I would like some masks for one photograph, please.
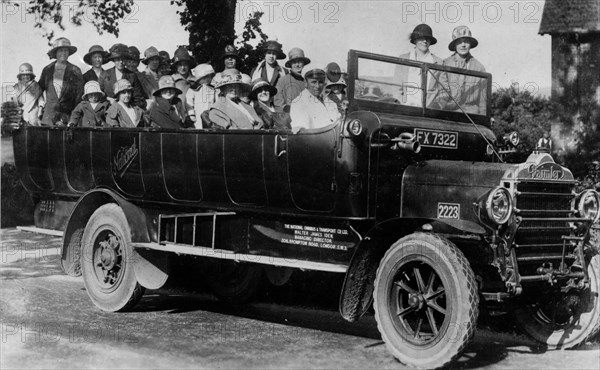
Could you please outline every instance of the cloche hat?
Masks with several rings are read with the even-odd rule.
[[[51,60],[56,58],[56,53],[58,49],[63,47],[68,49],[69,51],[69,55],[73,54],[77,51],[77,47],[71,45],[70,41],[66,38],[62,37],[57,39],[53,42],[53,46],[51,50],[47,53]]]
[[[236,59],[236,65],[238,65],[242,62],[241,58],[237,52],[237,51],[234,46],[230,45],[225,46],[225,50],[224,54],[223,54],[220,59],[222,63],[226,57],[232,57]]]
[[[287,57],[286,56],[282,49],[282,44],[274,40],[270,40],[265,42],[261,48],[261,51],[266,54],[267,51],[274,51],[277,55],[276,59],[284,59]]]
[[[108,61],[113,61],[113,60],[118,58],[123,59],[128,59],[130,58],[129,51],[128,47],[126,45],[119,43],[112,45],[109,51],[110,54],[107,60]]]
[[[286,67],[291,68],[291,63],[296,60],[301,60],[303,61],[305,65],[310,64],[311,60],[310,59],[305,57],[304,51],[301,49],[296,47],[291,49],[288,54],[288,60],[285,64]]]
[[[155,96],[160,96],[161,92],[166,89],[172,89],[176,90],[177,94],[178,95],[182,94],[182,92],[178,87],[177,89],[175,81],[172,76],[168,75],[167,75],[160,77],[160,78],[158,82],[158,89],[152,94]]]
[[[142,63],[147,65],[148,64],[150,59],[153,58],[159,58],[159,62],[160,60],[160,55],[158,49],[152,46],[151,46],[145,50],[144,54],[144,58],[142,61]]]
[[[97,93],[103,94],[101,95],[105,97],[105,93],[101,90],[100,84],[96,81],[91,80],[93,81],[88,81],[84,86],[84,93],[82,96],[82,100],[85,100],[86,96],[90,94]]]
[[[133,90],[133,87],[130,81],[126,79],[122,79],[117,81],[116,81],[113,86],[114,93],[115,97],[120,93],[127,90]]]
[[[130,46],[129,45],[128,50],[130,57],[129,59],[137,61],[141,61],[140,54],[140,52],[138,48],[134,46]]]
[[[33,68],[31,64],[29,63],[22,63],[19,67],[19,72],[17,75],[17,79],[19,79],[21,75],[31,75],[33,80],[36,77],[33,71]]]
[[[178,47],[174,53],[174,56],[172,62],[172,67],[175,68],[179,62],[188,62],[190,66],[190,69],[194,67],[196,65],[193,58],[185,47],[181,46],[179,47]]]
[[[449,45],[449,50],[456,51],[456,46],[459,42],[464,40],[470,42],[471,48],[475,48],[478,44],[478,41],[474,38],[472,36],[470,29],[466,26],[462,25],[455,28],[452,33],[452,40]]]
[[[267,88],[269,90],[271,98],[277,94],[277,88],[273,86],[268,82],[261,78],[254,80],[252,87],[252,90],[249,95],[249,98],[253,100],[257,99],[258,92],[262,90],[263,88]]]
[[[110,54],[104,50],[102,46],[98,45],[94,45],[92,46],[91,46],[88,53],[84,55],[83,59],[86,64],[91,65],[92,65],[92,63],[91,59],[93,55],[93,54],[98,53],[102,55],[103,59],[102,65],[103,64],[105,64],[109,62],[108,57],[109,59]]]
[[[417,39],[422,38],[429,40],[431,46],[437,43],[437,39],[433,36],[431,27],[426,24],[420,24],[415,27],[413,31],[410,35],[410,42],[414,44],[415,44]]]
[[[214,75],[215,71],[213,67],[209,64],[203,63],[205,64],[200,64],[195,67],[192,71],[193,77],[194,75],[194,80],[199,80],[210,75]]]

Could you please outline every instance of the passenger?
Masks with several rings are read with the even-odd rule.
[[[249,96],[254,101],[254,108],[258,116],[263,120],[264,124],[263,129],[291,130],[291,121],[289,113],[276,111],[273,101],[273,96],[277,94],[277,89],[264,80],[258,79],[253,83],[252,91]]]
[[[147,102],[147,108],[149,109],[154,101],[153,96],[154,92],[158,89],[159,71],[160,62],[161,62],[158,50],[152,46],[145,50],[143,61],[141,62],[147,66],[143,72],[138,73],[138,78],[142,87],[144,94],[148,97]]]
[[[434,64],[442,64],[442,59],[430,52],[429,48],[437,43],[437,39],[433,36],[431,27],[426,24],[421,24],[415,27],[409,38],[411,43],[415,45],[413,50],[398,57],[409,60],[429,63]],[[397,65],[394,80],[397,83],[401,84],[401,103],[413,106],[422,106],[422,99],[423,95],[421,85],[421,69],[404,65]],[[436,81],[434,77],[428,76],[428,83],[430,87],[434,86]]]
[[[159,69],[159,74],[160,76],[171,75],[171,59],[169,54],[167,51],[161,50],[163,51],[159,51],[160,60]]]
[[[96,81],[88,81],[84,87],[84,95],[82,96],[82,100],[71,114],[69,122],[69,126],[94,127],[106,125],[106,119],[105,117],[110,106],[110,103],[105,99],[105,95],[100,88],[100,84]]]
[[[22,110],[22,119],[26,124],[40,126],[45,101],[39,84],[35,80],[35,76],[32,65],[28,63],[24,63],[19,66],[19,72],[17,75],[18,82],[13,86],[16,96],[16,100]]]
[[[340,114],[335,106],[331,104],[325,104],[323,100],[322,95],[324,88],[326,75],[324,70],[320,69],[313,69],[305,73],[305,88],[297,98],[292,101],[290,112],[292,129],[295,133],[302,129],[313,129],[327,126],[333,123],[340,118]]]
[[[311,62],[309,58],[305,57],[303,49],[298,48],[292,48],[288,54],[288,60],[285,65],[290,69],[290,73],[279,79],[279,82],[275,85],[278,92],[274,99],[274,104],[278,110],[289,112],[289,107],[292,102],[305,88],[305,82],[302,73],[304,67]]]
[[[210,83],[215,75],[215,72],[213,68],[210,64],[200,64],[194,68],[193,73],[196,87],[188,90],[186,97],[187,108],[190,119],[194,124],[195,128],[199,129],[203,128],[203,124],[201,116],[204,112],[209,110],[214,103],[216,98],[216,92],[214,88]]]
[[[236,50],[234,46],[230,45],[226,45],[224,54],[220,57],[220,62],[223,67],[222,71],[228,69],[239,69],[241,67],[242,61]],[[216,86],[221,78],[221,73],[223,72],[219,72],[214,75],[211,85]]]
[[[159,88],[154,93],[155,99],[155,103],[148,112],[151,122],[162,128],[171,129],[182,129],[186,120],[186,110],[184,104],[178,96],[182,93],[171,76],[162,76],[159,81]]]
[[[327,98],[327,102],[335,104],[341,115],[347,109],[348,101],[346,98],[345,90],[347,86],[345,79],[346,74],[342,72],[338,64],[334,62],[327,64],[325,71],[327,78],[326,77],[325,95]]]
[[[89,50],[89,51],[83,58],[85,63],[91,66],[91,68],[83,74],[84,83],[91,81],[102,81],[108,78],[108,73],[101,67],[108,62],[109,54],[99,45],[93,45]]]
[[[109,108],[106,115],[106,122],[107,126],[125,127],[131,128],[148,126],[148,118],[144,110],[134,104],[133,101],[134,88],[130,81],[126,79],[121,79],[115,83],[112,89],[116,100]]]
[[[128,70],[125,65],[127,60],[129,57],[129,51],[127,46],[123,44],[117,43],[110,48],[109,53],[110,53],[109,60],[114,63],[114,67],[107,70],[108,80],[100,81],[102,90],[106,93],[108,100],[112,103],[118,100],[113,89],[117,85],[116,82],[122,79],[128,80],[131,84],[133,91],[133,104],[143,109],[146,108],[146,97],[143,92],[140,82],[136,74]]]
[[[215,103],[209,111],[209,120],[221,128],[230,129],[257,129],[263,126],[262,120],[253,109],[249,110],[240,104],[240,90],[247,87],[243,86],[241,73],[235,69],[226,69],[221,74],[221,78],[217,87],[219,90],[219,95]]]
[[[282,49],[282,44],[274,40],[269,40],[261,47],[261,51],[264,52],[263,60],[252,71],[250,75],[252,81],[256,80],[260,78],[268,82],[272,86],[277,86],[279,80],[289,72],[278,64],[277,60],[281,60],[286,58],[286,56]]]
[[[71,45],[68,39],[61,37],[54,41],[52,49],[48,52],[48,56],[56,61],[50,64],[43,69],[39,82],[40,90],[45,93],[45,106],[42,121],[42,125],[51,125],[58,124],[67,125],[71,111],[75,108],[80,101],[83,94],[83,89],[84,85],[83,78],[80,68],[68,62],[69,56],[75,53],[77,48]]]
[[[174,54],[173,63],[171,68],[175,72],[172,76],[175,82],[178,89],[183,92],[181,96],[185,98],[187,91],[192,83],[194,82],[194,78],[191,72],[192,69],[196,64],[194,60],[185,47],[178,47]]]
[[[126,61],[126,66],[130,71],[135,73],[137,74],[139,73],[138,68],[140,63],[142,59],[140,57],[140,52],[138,48],[134,46],[129,46],[128,49],[129,54],[129,58]]]
[[[456,104],[457,102],[467,113],[484,114],[486,113],[487,88],[485,79],[456,73],[441,73],[441,84],[449,90],[453,99],[449,97],[447,92],[441,94],[441,99],[438,103],[442,109],[453,110],[461,110]],[[478,41],[472,37],[470,29],[466,26],[458,26],[453,30],[452,41],[449,45],[449,50],[456,52],[443,61],[443,65],[481,72],[485,72],[484,66],[476,59],[471,55],[470,50],[474,48],[478,45]]]

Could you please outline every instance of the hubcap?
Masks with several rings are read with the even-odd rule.
[[[120,238],[116,236],[111,230],[106,230],[99,233],[94,243],[93,257],[94,265],[94,269],[97,280],[104,289],[111,289],[117,286],[121,279],[123,268],[123,253]]]

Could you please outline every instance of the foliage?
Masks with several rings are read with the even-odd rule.
[[[84,21],[93,24],[99,34],[108,33],[113,34],[118,37],[119,33],[119,21],[131,13],[134,4],[134,0],[110,0],[106,1],[98,0],[84,0],[70,1],[54,0],[50,1],[36,0],[30,0],[27,6],[27,13],[35,16],[35,22],[34,27],[42,29],[44,32],[43,36],[47,38],[50,43],[54,37],[54,31],[51,26],[53,24],[57,26],[62,30],[65,30],[64,21],[64,16],[68,14],[68,20],[76,25],[81,25]],[[10,1],[2,1],[18,7],[23,5],[16,2]]]

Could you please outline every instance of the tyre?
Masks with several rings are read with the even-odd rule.
[[[86,290],[93,303],[102,310],[112,312],[125,311],[133,307],[142,297],[144,289],[138,282],[135,275],[133,264],[136,255],[131,245],[131,232],[126,218],[120,207],[115,204],[106,204],[97,209],[90,218],[85,228],[82,239],[82,251],[81,268]]]
[[[399,240],[386,252],[378,267],[374,288],[374,309],[378,328],[389,351],[401,362],[412,367],[425,368],[435,368],[445,366],[460,356],[464,349],[473,337],[479,312],[479,300],[476,282],[471,267],[462,252],[453,244],[447,240],[432,234],[422,233],[414,233]]]
[[[214,295],[221,301],[238,304],[245,303],[249,301],[253,298],[259,287],[262,280],[263,271],[262,267],[254,264],[246,263],[239,263],[231,261],[217,261],[208,271],[207,281]]]
[[[543,297],[537,302],[515,310],[516,319],[522,329],[536,340],[544,344],[551,349],[564,349],[571,348],[584,343],[590,339],[600,331],[600,255],[596,254],[590,258],[587,270],[589,278],[589,288],[580,292],[572,291],[572,294],[563,294],[550,297]]]

